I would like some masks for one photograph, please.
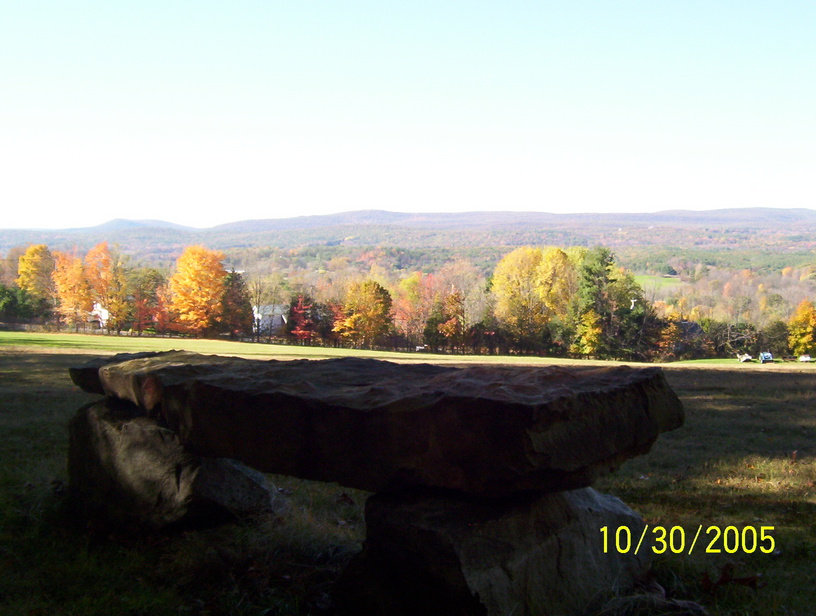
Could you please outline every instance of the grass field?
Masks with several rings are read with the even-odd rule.
[[[678,277],[668,277],[653,275],[636,275],[635,278],[636,282],[642,287],[647,294],[651,291],[658,290],[671,290],[675,288],[679,288],[683,283]]]
[[[206,341],[10,333],[0,335],[0,615],[214,615],[333,614],[329,594],[333,579],[360,545],[364,535],[362,509],[366,494],[336,486],[273,476],[274,483],[291,494],[293,514],[285,519],[258,519],[214,529],[133,538],[69,519],[64,508],[68,419],[92,397],[78,390],[68,379],[67,369],[95,354],[170,348],[252,357],[326,357],[350,351]],[[616,495],[640,512],[650,526],[683,527],[687,538],[684,553],[655,556],[655,576],[671,596],[703,603],[711,615],[813,615],[816,591],[816,366],[739,364],[734,360],[719,364],[682,363],[665,366],[667,378],[686,406],[686,425],[661,437],[650,453],[629,462],[595,487]],[[773,550],[727,553],[722,538],[710,545],[720,553],[705,552],[717,532],[731,526],[750,540],[752,528],[772,527]],[[406,361],[480,361],[548,364],[550,360],[531,358],[496,358],[357,352],[366,355]],[[757,588],[731,582],[707,593],[705,576],[716,580],[730,563],[737,578],[759,575]],[[688,547],[699,526],[703,530],[696,550],[689,556]]]

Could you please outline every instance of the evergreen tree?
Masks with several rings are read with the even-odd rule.
[[[242,275],[234,269],[227,273],[224,279],[224,286],[221,304],[221,313],[219,320],[221,331],[229,334],[231,338],[241,337],[252,333],[254,320],[249,293]]]

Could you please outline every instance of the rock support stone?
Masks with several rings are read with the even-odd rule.
[[[327,481],[374,492],[399,492],[431,489],[493,499],[526,492],[555,492],[589,486],[598,476],[610,472],[628,458],[647,452],[660,433],[682,425],[684,409],[658,368],[585,368],[474,366],[460,368],[348,358],[313,361],[262,361],[169,352],[114,360],[109,363],[71,370],[73,379],[84,389],[126,399],[151,412],[176,433],[185,449],[199,456],[235,458],[261,471]]]
[[[636,538],[645,527],[642,519],[618,499],[586,488],[528,499],[474,502],[465,500],[418,495],[374,495],[366,503],[366,539],[363,551],[353,560],[337,584],[335,598],[342,614],[352,616],[446,616],[451,613],[466,616],[537,616],[582,614],[589,604],[601,603],[615,592],[629,590],[649,569],[648,549],[637,555],[632,550],[625,554],[612,550],[604,554],[600,528],[626,526]]]
[[[157,529],[193,516],[197,518],[279,513],[286,509],[287,504],[263,475],[234,460],[202,458],[185,450],[175,434],[144,414],[142,410],[126,401],[107,399],[85,406],[76,413],[69,426],[69,452],[68,465],[72,500],[86,517],[126,528]]]

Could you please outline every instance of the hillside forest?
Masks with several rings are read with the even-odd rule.
[[[280,250],[238,252],[240,259],[198,245],[185,247],[172,268],[142,265],[102,241],[84,254],[52,250],[45,243],[13,248],[3,257],[0,285],[0,321],[8,325],[33,324],[48,328],[139,335],[218,337],[271,342],[455,353],[526,354],[653,361],[730,356],[768,351],[779,357],[816,352],[816,310],[810,300],[814,293],[814,267],[786,267],[779,271],[728,270],[674,258],[664,276],[637,276],[618,265],[610,248],[520,246],[505,253],[489,272],[463,257],[446,260],[431,272],[398,267],[393,250],[373,248],[319,262],[310,251]]]

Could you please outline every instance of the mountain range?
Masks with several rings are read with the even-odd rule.
[[[53,249],[85,251],[101,241],[107,241],[139,260],[165,263],[174,260],[186,245],[199,244],[225,251],[266,247],[293,249],[311,246],[382,247],[450,249],[512,247],[522,245],[607,245],[619,251],[628,247],[649,247],[706,250],[768,250],[807,253],[816,249],[816,210],[797,209],[748,208],[701,211],[674,210],[651,213],[609,214],[561,214],[526,212],[408,213],[377,210],[354,211],[335,214],[232,222],[205,229],[188,227],[159,220],[138,220],[116,219],[98,226],[58,230],[0,229],[0,252],[4,253],[15,246],[43,243]]]

